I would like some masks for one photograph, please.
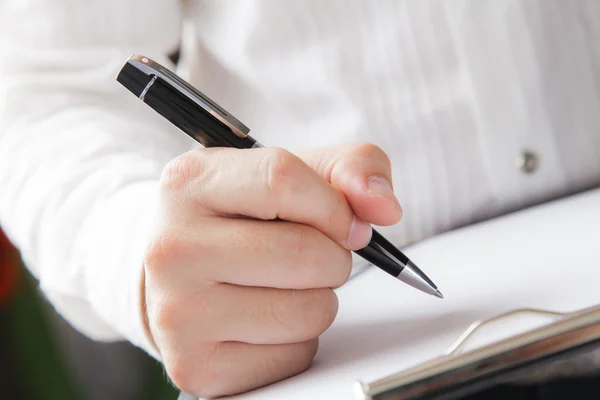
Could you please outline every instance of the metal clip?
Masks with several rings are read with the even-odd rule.
[[[574,313],[565,313],[541,309],[527,308],[521,308],[523,309],[518,309],[497,315],[489,319],[476,321],[470,325],[449,349],[446,353],[446,355],[456,355],[463,349],[467,341],[476,331],[485,326],[498,321],[517,314],[534,314],[554,317],[555,320],[561,318],[562,318]]]

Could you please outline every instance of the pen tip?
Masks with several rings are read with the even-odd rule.
[[[435,291],[434,296],[442,299],[444,298],[443,294],[438,290],[436,290],[436,293]]]

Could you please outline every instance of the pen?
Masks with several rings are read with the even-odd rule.
[[[241,149],[258,148],[263,146],[248,134],[250,129],[209,98],[174,73],[157,62],[142,55],[134,54],[125,63],[115,79],[150,107],[205,147],[231,147]],[[364,248],[354,252],[390,275],[419,290],[439,298],[444,298],[434,283],[405,255],[373,228],[371,242]]]

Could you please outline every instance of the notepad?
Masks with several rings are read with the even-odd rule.
[[[407,254],[423,267],[445,294],[444,300],[425,295],[392,279],[378,268],[371,268],[353,278],[337,291],[340,303],[339,313],[334,323],[321,337],[319,350],[310,369],[303,373],[280,382],[240,395],[228,397],[238,399],[355,399],[354,385],[357,379],[366,383],[403,370],[444,354],[472,322],[523,307],[541,308],[567,312],[591,306],[600,302],[600,188],[441,235],[406,249]],[[470,341],[470,346],[480,346],[548,323],[552,320],[543,316],[536,318],[518,318]]]

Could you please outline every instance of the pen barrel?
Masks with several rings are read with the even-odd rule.
[[[225,147],[241,149],[260,148],[261,144],[248,135],[249,129],[236,118],[199,91],[170,71],[154,61],[140,55],[133,55],[125,64],[117,76],[117,80],[137,97],[189,136],[205,147]],[[391,275],[427,293],[442,297],[432,281],[424,274],[400,251],[374,229],[368,246],[355,252],[360,256]]]
[[[158,76],[147,90],[143,97],[144,102],[180,129],[205,147],[229,147],[241,149],[258,147],[256,141],[250,136],[242,138],[234,134],[230,128],[216,119],[211,114],[182,94]]]
[[[368,246],[362,249],[355,251],[355,253],[371,263],[394,277],[398,277],[405,267],[395,262],[391,259],[380,249],[378,249],[376,244],[370,243]]]

